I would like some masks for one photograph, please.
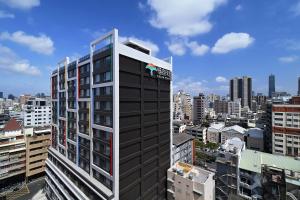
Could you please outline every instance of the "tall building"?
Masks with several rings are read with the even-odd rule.
[[[269,77],[269,98],[272,98],[272,95],[275,91],[275,75],[271,74]]]
[[[228,101],[226,100],[215,100],[214,103],[214,109],[216,114],[224,114],[226,113],[227,115],[228,111]]]
[[[0,188],[3,188],[13,184],[19,181],[24,181],[26,174],[26,147],[24,134],[23,134],[21,125],[12,117],[5,125],[3,129],[0,130]]]
[[[245,76],[241,77],[243,78],[234,78],[230,80],[230,89],[229,94],[230,92],[230,100],[233,101],[238,100],[236,99],[241,99],[241,106],[244,107],[249,107],[251,110],[252,94],[252,78]]]
[[[199,93],[199,96],[195,96],[193,99],[193,123],[195,124],[199,124],[203,122],[205,118],[206,101],[206,99],[203,93]]]
[[[173,95],[173,111],[174,111],[173,115],[173,119],[180,120],[191,120],[192,118],[192,106],[190,94],[186,93],[182,91],[177,92],[179,93]]]
[[[136,42],[129,40],[123,43],[119,43],[118,30],[114,29],[90,44],[90,53],[76,61],[69,63],[67,58],[58,64],[58,69],[51,74],[52,120],[52,141],[46,163],[46,191],[49,198],[54,199],[62,198],[71,199],[164,199],[168,196],[166,190],[167,182],[167,172],[171,163],[171,147],[172,143],[171,136],[171,72],[172,68],[171,59],[162,60],[152,56],[150,49]]]
[[[198,167],[188,164],[180,162],[176,162],[168,171],[168,196],[167,200],[215,200],[215,186],[214,173]]]
[[[3,96],[3,92],[0,92],[0,98],[1,98],[5,97]]]
[[[298,79],[298,96],[300,96],[300,76]]]
[[[299,145],[300,135],[300,123],[299,125],[300,117],[300,105],[282,104],[273,104],[272,109],[272,151],[274,154],[278,154],[292,156],[296,157],[300,156],[300,149]]]
[[[26,103],[23,107],[24,125],[26,127],[48,126],[51,125],[51,111],[52,113],[51,106],[51,102],[48,100],[44,98],[37,98],[33,97],[28,99]]]

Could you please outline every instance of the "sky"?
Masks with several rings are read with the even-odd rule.
[[[89,52],[89,45],[91,41],[114,28],[119,29],[119,35],[123,38],[132,38],[150,47],[157,57],[162,58],[173,56],[173,87],[174,91],[181,89],[194,95],[202,92],[206,94],[213,93],[224,95],[229,94],[228,82],[232,77],[249,76],[253,78],[253,91],[267,94],[268,86],[268,76],[273,73],[276,78],[276,91],[286,91],[292,94],[296,94],[297,88],[297,80],[300,75],[300,0],[187,0],[183,1],[173,0],[131,0],[125,1],[101,0],[0,0],[0,89],[6,96],[10,93],[17,95],[28,93],[33,95],[39,92],[50,93],[50,74],[60,60],[67,56],[72,60],[85,55]]]

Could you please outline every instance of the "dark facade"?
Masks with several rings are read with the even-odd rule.
[[[145,70],[146,63],[120,55],[119,59],[120,63],[120,155],[120,199],[166,199],[166,173],[170,165],[170,81],[151,77],[150,73]]]
[[[269,77],[269,98],[271,98],[273,93],[274,91],[275,93],[275,77],[272,73]]]
[[[298,96],[300,96],[300,76],[298,79]]]

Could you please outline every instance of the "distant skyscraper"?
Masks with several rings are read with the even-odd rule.
[[[232,101],[236,101],[237,99],[241,99],[241,103],[242,107],[246,107],[247,105],[250,109],[251,108],[252,94],[252,80],[250,77],[244,76],[241,78],[234,78],[230,80],[230,92],[229,90],[230,96],[230,100]]]
[[[272,97],[272,93],[275,92],[275,77],[272,73],[269,77],[269,97],[271,98]]]
[[[0,98],[3,98],[3,92],[0,92]]]
[[[300,96],[300,76],[298,79],[298,96]]]

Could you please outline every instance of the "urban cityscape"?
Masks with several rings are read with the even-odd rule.
[[[232,0],[190,0],[184,1],[168,0],[162,1],[154,0],[125,2],[88,0],[82,1],[0,0],[0,200],[300,200],[300,72],[299,63],[300,39],[299,34],[300,0],[278,0],[271,2]]]

